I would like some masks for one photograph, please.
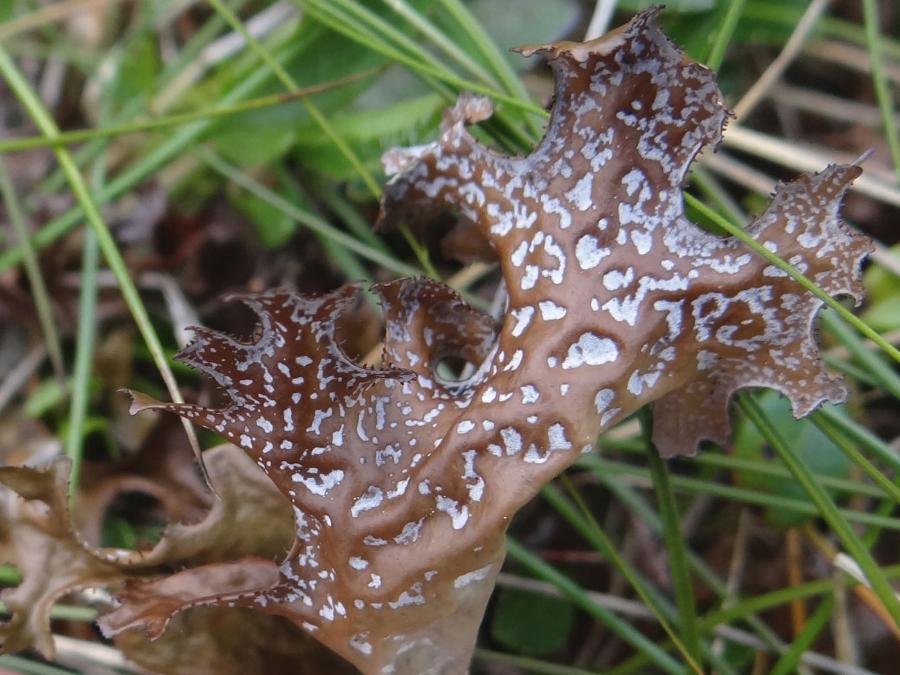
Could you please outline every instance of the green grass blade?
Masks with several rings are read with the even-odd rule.
[[[260,183],[236,167],[227,162],[209,149],[202,149],[199,153],[200,159],[212,168],[230,180],[273,206],[313,231],[326,237],[365,258],[401,276],[417,276],[422,274],[420,270],[358,240],[333,226],[315,214],[306,211],[292,204],[283,197]]]
[[[288,103],[303,97],[332,90],[376,74],[381,69],[373,68],[321,84],[299,88],[294,91],[251,99],[233,105],[208,108],[120,125],[64,132],[53,138],[43,136],[25,137],[6,140],[0,140],[0,154],[8,153],[43,147],[55,147],[99,139],[115,138],[124,135],[157,131],[188,124],[200,120],[211,120]]]
[[[23,262],[49,357],[56,375],[61,384],[65,379],[65,370],[63,362],[61,343],[53,315],[52,305],[35,251],[31,244],[24,213],[4,160],[0,156],[0,194],[6,207],[7,216],[19,241],[23,256]]]
[[[569,599],[589,614],[599,620],[613,632],[643,654],[650,661],[666,672],[680,675],[683,669],[671,656],[610,610],[594,602],[577,583],[527,549],[512,537],[507,537],[507,548],[509,557],[521,565],[537,577],[550,582],[555,586]]]
[[[101,205],[120,197],[139,183],[179,157],[204,133],[209,130],[213,122],[209,120],[200,120],[180,128],[162,143],[146,152],[141,158],[108,182],[94,198]],[[32,245],[37,249],[50,245],[84,220],[85,216],[81,206],[76,206],[45,224],[31,239]],[[235,87],[226,93],[221,100],[222,105],[228,105],[245,97],[265,83],[272,76],[268,70],[259,69],[237,83]],[[22,247],[16,246],[0,253],[0,273],[18,264],[22,259],[23,254]],[[285,58],[289,58],[292,48],[288,48]]]
[[[880,36],[879,32],[878,7],[875,0],[862,0],[863,13],[866,41],[869,52],[872,72],[872,79],[882,119],[883,132],[889,148],[897,177],[900,181],[900,140],[894,121],[893,98],[885,76]]]
[[[585,504],[567,476],[563,474],[560,478],[570,495],[576,503],[581,516],[555,486],[549,485],[542,490],[542,496],[599,552],[606,558],[610,565],[622,574],[635,590],[644,603],[653,613],[656,619],[695,673],[703,673],[702,668],[680,639],[676,631],[665,616],[665,611],[656,598],[649,585],[631,565],[623,557],[601,527]]]
[[[876,353],[867,348],[861,339],[837,316],[829,308],[820,313],[821,324],[826,328],[845,346],[852,356],[854,361],[867,371],[872,378],[885,390],[896,398],[900,400],[900,377],[895,370]]]
[[[25,675],[72,675],[72,671],[18,656],[6,654],[0,655],[0,666],[5,670],[7,667],[11,673],[19,673]]]
[[[67,149],[60,147],[55,149],[57,159],[68,177],[73,192],[89,224],[96,234],[99,246],[119,285],[122,295],[163,379],[170,396],[175,403],[182,403],[183,399],[164,353],[158,336],[115,242],[85,182]],[[24,77],[0,44],[0,71],[39,129],[46,135],[52,137],[59,133],[58,127]],[[199,446],[193,426],[185,419],[184,427],[198,460],[203,468]]]
[[[520,669],[525,672],[543,675],[596,675],[597,671],[592,671],[574,667],[551,663],[530,657],[504,653],[485,649],[475,649],[474,658],[493,663],[505,665]]]
[[[670,479],[673,487],[680,491],[714,496],[730,501],[735,501],[812,516],[820,515],[815,505],[805,500],[775,495],[746,488],[736,487],[709,480],[671,474]],[[579,465],[589,467],[615,475],[627,475],[637,477],[643,480],[648,488],[652,486],[652,480],[647,469],[630,464],[591,457],[579,458]],[[861,511],[842,509],[839,514],[847,521],[900,531],[900,519]]]
[[[373,248],[387,255],[392,256],[390,249],[385,243],[373,230],[371,225],[339,191],[327,185],[316,185],[316,191],[325,203],[347,226],[356,238]]]
[[[824,418],[827,422],[847,437],[865,448],[900,476],[900,455],[866,428],[847,417],[826,406],[817,411],[815,415]]]
[[[828,623],[834,606],[834,596],[828,596],[822,600],[808,619],[806,624],[800,634],[796,636],[790,647],[772,667],[769,675],[787,675],[796,672],[796,668],[804,652],[809,649]]]
[[[900,627],[900,602],[881,569],[868,552],[867,548],[855,533],[828,495],[794,454],[789,445],[784,442],[780,435],[768,421],[750,395],[741,395],[738,400],[741,409],[760,431],[774,451],[795,477],[839,540],[863,571],[876,594],[887,609],[894,621]]]
[[[377,35],[368,30],[351,16],[320,0],[293,0],[313,17],[327,27],[383,55],[390,60],[406,66],[413,72],[429,80],[435,80],[451,86],[458,91],[469,91],[487,96],[495,100],[526,112],[530,112],[545,118],[549,115],[544,109],[529,101],[524,101],[489,87],[461,78],[438,62],[434,64],[434,59],[424,50],[412,43],[416,50],[414,55],[402,51],[388,44]],[[452,101],[454,97],[448,90],[440,88],[436,90]],[[525,136],[523,142],[531,143],[533,138]]]
[[[708,613],[700,621],[701,628],[708,631],[717,625],[732,623],[743,618],[751,613],[764,612],[789,603],[793,601],[822,595],[834,591],[834,579],[821,579],[780,589],[748,598],[743,599],[736,604],[727,608]],[[888,579],[897,580],[900,576],[900,565],[895,565],[886,566],[883,570],[884,574]],[[847,574],[842,582],[848,587],[860,585],[859,581]]]
[[[699,634],[697,628],[697,615],[692,581],[687,558],[687,547],[682,531],[677,505],[670,484],[668,470],[652,441],[650,414],[645,410],[642,420],[645,438],[647,459],[657,498],[657,503],[662,525],[662,535],[668,555],[669,567],[678,611],[680,632],[686,649],[697,663],[702,663]]]
[[[64,449],[65,453],[72,461],[72,468],[69,485],[70,504],[73,504],[79,482],[82,458],[84,422],[87,414],[91,373],[93,361],[96,317],[98,250],[97,238],[93,229],[87,228],[84,234],[78,312],[78,324],[72,382],[72,393]]]
[[[598,478],[631,512],[636,514],[659,537],[662,533],[662,520],[633,488],[612,477],[602,473],[596,473]],[[697,576],[727,604],[733,603],[735,598],[724,583],[701,557],[689,551],[688,556],[689,563]],[[751,614],[746,617],[747,621],[760,638],[776,652],[784,651],[783,643],[771,629],[756,615]]]
[[[732,0],[728,5],[728,9],[717,33],[706,60],[706,65],[712,70],[716,72],[720,69],[721,65],[738,23],[744,10],[746,0]]]
[[[509,94],[523,101],[531,101],[527,91],[521,80],[500,51],[495,43],[461,0],[441,0],[443,7],[478,48],[487,64],[489,65],[504,88]],[[526,114],[524,119],[530,128],[532,135],[537,138],[543,134],[544,116],[539,117]]]
[[[826,434],[839,449],[877,485],[887,497],[900,504],[900,487],[882,472],[860,452],[857,448],[820,416],[813,416],[812,421],[822,432]]]
[[[403,18],[446,55],[471,74],[488,85],[495,86],[499,84],[490,73],[485,70],[481,65],[453,42],[430,21],[420,13],[405,0],[380,0]]]

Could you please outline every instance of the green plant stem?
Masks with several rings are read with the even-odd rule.
[[[163,351],[162,345],[116,244],[68,150],[63,147],[56,147],[54,152],[69,181],[73,192],[88,222],[95,232],[99,247],[118,283],[123,297],[160,373],[172,400],[177,403],[184,402]],[[4,48],[0,44],[0,72],[43,134],[53,138],[60,133],[58,127]],[[195,432],[189,421],[183,419],[183,425],[199,462],[205,471]]]
[[[668,470],[652,441],[652,419],[646,407],[642,413],[642,421],[647,459],[657,498],[658,508],[662,523],[662,536],[665,543],[678,612],[681,635],[686,648],[697,663],[702,664],[699,633],[696,625],[697,615],[692,581],[688,563],[687,548],[682,532],[678,510],[669,479]]]
[[[739,396],[738,401],[741,409],[760,431],[768,443],[797,480],[839,540],[863,571],[873,590],[885,606],[895,622],[900,626],[900,602],[880,567],[872,558],[863,542],[858,538],[826,492],[818,484],[806,468],[769,422],[751,396],[745,394]]]
[[[743,12],[747,0],[733,0],[727,5],[728,9],[716,35],[715,40],[706,59],[706,65],[715,72],[719,70],[724,59],[725,54],[733,36],[735,30]]]
[[[795,637],[787,651],[782,655],[769,672],[769,675],[788,675],[795,672],[800,659],[805,651],[810,648],[827,624],[831,617],[834,604],[833,595],[829,595],[822,600],[808,619],[802,631]]]
[[[64,132],[53,138],[38,136],[0,140],[0,154],[45,147],[55,147],[87,141],[117,137],[129,134],[156,131],[187,124],[200,120],[211,120],[288,103],[309,95],[329,91],[373,75],[378,72],[380,68],[373,68],[325,83],[304,87],[294,91],[247,100],[233,105],[208,108],[120,125]]]
[[[569,599],[584,610],[599,620],[622,639],[633,646],[644,656],[666,672],[680,675],[682,668],[671,656],[610,610],[594,602],[579,585],[531,552],[511,537],[507,537],[507,548],[509,556],[536,576],[553,584]]]
[[[887,497],[900,505],[900,487],[892,481],[861,453],[847,438],[828,423],[823,417],[816,415],[812,419],[816,426],[831,439],[834,444],[882,490]]]
[[[820,320],[825,328],[831,333],[845,346],[852,356],[853,360],[864,368],[878,384],[882,388],[896,398],[900,400],[900,377],[889,364],[884,361],[879,354],[867,348],[861,339],[837,316],[829,308],[820,312]]]
[[[56,328],[51,302],[35,251],[31,244],[24,214],[5,162],[0,156],[0,194],[6,207],[7,216],[13,227],[22,250],[24,267],[32,293],[48,354],[59,382],[64,385],[65,375],[60,338]]]
[[[876,0],[862,0],[863,14],[865,29],[866,41],[869,52],[872,74],[872,79],[882,119],[883,130],[891,155],[898,180],[900,180],[900,139],[894,122],[893,101],[891,93],[884,70],[879,27],[878,10]]]
[[[685,193],[684,197],[685,203],[696,209],[723,229],[729,234],[737,238],[769,262],[788,274],[804,288],[820,299],[856,329],[875,343],[895,360],[900,363],[900,351],[888,342],[876,331],[820,288],[793,266],[768,250],[764,247],[739,226],[733,224],[692,195]]]

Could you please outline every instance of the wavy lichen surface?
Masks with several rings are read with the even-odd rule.
[[[446,117],[437,142],[390,152],[384,160],[393,177],[383,201],[382,223],[419,219],[434,211],[456,209],[470,234],[499,259],[509,299],[502,325],[464,304],[449,287],[428,280],[402,280],[376,286],[386,314],[384,368],[365,369],[345,356],[336,339],[336,319],[357,293],[352,285],[320,298],[276,291],[243,299],[259,315],[258,337],[246,343],[202,329],[180,358],[212,376],[231,400],[223,409],[160,403],[136,395],[135,408],[169,409],[221,434],[247,451],[294,507],[297,544],[275,573],[272,586],[185,598],[165,616],[197,603],[248,606],[289,617],[366,673],[465,672],[478,625],[504,555],[503,536],[512,515],[554,476],[591,448],[599,433],[654,400],[654,441],[664,455],[693,453],[702,439],[724,442],[729,431],[728,400],[741,387],[772,387],[789,397],[797,416],[846,394],[819,359],[811,327],[822,302],[736,240],[707,233],[684,218],[682,189],[690,163],[703,146],[718,144],[728,115],[712,72],[686,58],[656,26],[656,10],[648,10],[609,35],[588,43],[557,43],[520,50],[547,57],[556,75],[556,93],[546,135],[533,153],[523,158],[503,156],[479,144],[465,127],[491,115],[488,100],[464,95]],[[747,230],[763,246],[788,261],[828,292],[859,296],[858,270],[870,244],[838,221],[839,200],[861,169],[839,165],[779,187],[768,209]],[[478,366],[463,382],[444,382],[434,373],[437,362],[455,356]],[[130,612],[127,591],[121,608],[106,620],[109,628]]]

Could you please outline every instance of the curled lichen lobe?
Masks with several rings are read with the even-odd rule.
[[[469,250],[497,256],[509,297],[502,324],[467,306],[448,286],[427,280],[403,280],[375,287],[385,311],[384,363],[380,369],[363,368],[345,356],[336,339],[336,319],[356,294],[352,286],[318,298],[275,291],[244,299],[259,314],[259,337],[246,343],[202,330],[181,357],[211,375],[230,397],[224,409],[142,402],[139,407],[166,407],[224,435],[252,456],[294,507],[298,539],[275,588],[228,598],[291,616],[329,646],[370,672],[395,664],[400,654],[447,652],[435,635],[453,635],[449,669],[462,669],[473,643],[475,622],[450,632],[446,619],[463,606],[476,623],[502,558],[502,535],[512,514],[547,481],[589,449],[599,432],[655,400],[654,440],[664,454],[693,453],[701,439],[724,440],[729,430],[727,403],[734,390],[750,386],[773,387],[789,397],[797,415],[844,396],[842,385],[822,367],[811,329],[820,301],[735,239],[713,236],[684,217],[682,188],[690,162],[704,146],[718,144],[728,114],[711,71],[687,59],[656,26],[656,10],[649,10],[607,37],[586,44],[558,43],[521,50],[546,56],[556,75],[556,93],[545,137],[524,159],[504,156],[479,144],[465,128],[491,114],[486,99],[464,95],[446,116],[436,142],[387,154],[385,164],[394,175],[383,197],[381,223],[420,221],[441,210],[457,211]],[[869,244],[838,221],[839,202],[859,168],[837,166],[779,187],[770,206],[747,230],[764,247],[787,260],[828,292],[859,295],[858,270]],[[434,371],[448,357],[473,364],[464,381],[445,382]]]

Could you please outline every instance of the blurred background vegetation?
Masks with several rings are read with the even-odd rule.
[[[136,459],[183,453],[179,471],[193,472],[187,435],[170,420],[129,416],[121,387],[209,402],[215,388],[171,359],[197,323],[248,336],[253,317],[221,295],[283,286],[318,293],[346,282],[425,274],[445,280],[481,307],[490,307],[500,281],[495,265],[460,265],[441,255],[441,231],[373,233],[383,175],[379,156],[392,147],[432,141],[443,109],[463,90],[491,95],[498,113],[477,131],[483,140],[509,153],[526,153],[540,136],[552,82],[544,63],[508,52],[515,45],[597,36],[646,5],[639,1],[535,0],[59,0],[3,0],[0,14],[0,462],[13,464],[69,454],[84,503],[101,476],[136,476]],[[900,544],[900,380],[896,345],[900,340],[900,152],[894,103],[900,81],[900,6],[874,0],[672,0],[661,17],[666,31],[691,57],[714,68],[735,115],[718,154],[704,153],[690,176],[687,214],[702,225],[743,224],[762,210],[776,181],[872,152],[844,207],[845,219],[879,243],[864,275],[868,296],[855,324],[826,309],[817,332],[829,365],[846,374],[852,393],[849,402],[794,421],[784,400],[770,391],[743,395],[736,410],[736,434],[729,448],[708,447],[698,458],[662,463],[646,446],[639,415],[621,424],[515,519],[508,562],[484,623],[473,673],[686,672],[671,633],[714,672],[897,672],[900,605],[896,596]],[[58,606],[54,630],[67,637],[55,665],[28,654],[0,656],[0,672],[106,672],[127,668],[91,627],[90,599],[76,594]],[[145,548],[196,494],[170,480],[166,499],[130,489],[93,514],[93,544]],[[378,311],[370,302],[357,311],[346,349],[361,359],[379,340]],[[17,584],[17,570],[0,566],[0,584]],[[201,434],[203,448],[218,440]]]

